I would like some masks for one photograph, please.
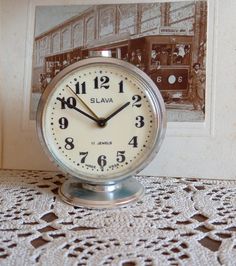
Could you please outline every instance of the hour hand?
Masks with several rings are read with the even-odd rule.
[[[97,118],[96,118],[85,112],[75,106],[71,104],[65,100],[64,100],[61,98],[57,97],[56,99],[65,104],[70,108],[75,110],[87,117],[96,122],[97,124],[98,122]]]
[[[124,109],[131,103],[129,102],[128,102],[124,104],[120,107],[107,117],[103,119],[99,119],[98,122],[99,126],[105,126],[106,122],[110,120],[110,119],[116,115]]]

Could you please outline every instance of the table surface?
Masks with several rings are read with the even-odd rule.
[[[51,172],[0,170],[0,265],[87,265],[91,266],[104,265],[119,265],[123,266],[146,265],[235,265],[236,257],[236,181],[218,181],[194,179],[140,176],[136,178],[145,186],[146,192],[144,197],[135,204],[129,206],[110,209],[102,209],[98,210],[72,206],[62,202],[58,194],[58,188],[67,179],[61,173]]]

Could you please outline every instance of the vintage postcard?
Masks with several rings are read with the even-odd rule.
[[[206,67],[207,19],[208,6],[206,1],[185,1],[171,2],[152,3],[91,5],[55,6],[36,6],[32,78],[32,89],[30,118],[35,120],[35,114],[40,96],[52,79],[63,69],[69,65],[88,57],[91,51],[98,50],[110,50],[113,57],[130,62],[148,74],[158,87],[164,99],[167,111],[168,121],[173,122],[203,122],[205,118]]]

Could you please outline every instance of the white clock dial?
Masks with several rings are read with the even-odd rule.
[[[104,62],[102,63],[85,64],[78,68],[74,69],[54,83],[48,94],[41,113],[42,133],[44,141],[49,151],[53,158],[63,170],[83,180],[93,181],[96,183],[116,180],[126,177],[139,171],[154,154],[160,134],[162,125],[160,120],[162,118],[159,113],[160,109],[157,103],[155,92],[147,86],[147,84],[134,73],[121,66]]]

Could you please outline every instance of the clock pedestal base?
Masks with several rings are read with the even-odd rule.
[[[128,178],[115,184],[109,185],[98,185],[81,183],[77,179],[71,178],[62,185],[59,191],[59,195],[60,195],[63,201],[74,206],[80,206],[92,208],[111,208],[119,206],[124,206],[135,202],[139,200],[143,196],[145,191],[143,186],[134,178]]]

